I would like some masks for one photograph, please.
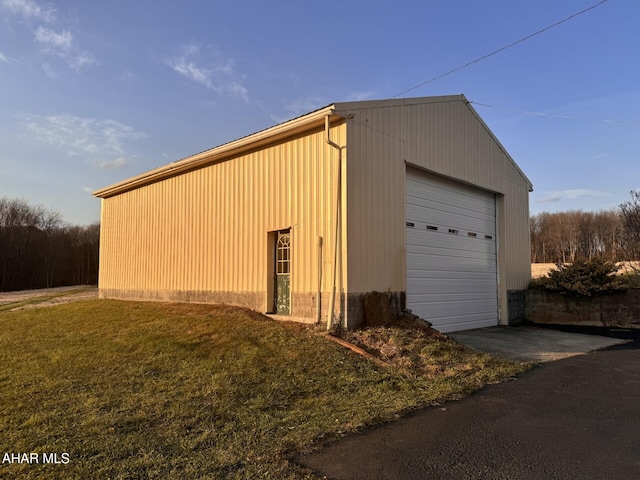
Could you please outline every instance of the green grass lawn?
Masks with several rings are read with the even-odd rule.
[[[315,478],[287,460],[287,456],[361,427],[390,420],[411,409],[462,396],[487,383],[497,382],[525,369],[525,365],[478,354],[432,336],[416,347],[433,357],[430,368],[412,372],[401,366],[382,367],[327,339],[311,327],[280,323],[246,310],[222,306],[183,304],[162,304],[93,300],[51,307],[0,313],[0,453],[67,453],[68,464],[0,463],[0,477],[61,479],[210,478]]]

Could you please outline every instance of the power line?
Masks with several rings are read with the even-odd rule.
[[[506,50],[558,26],[578,16],[588,12],[607,2],[608,0],[601,0],[598,3],[573,14],[542,29],[496,50],[492,52],[477,58],[461,66],[455,68],[418,84],[391,97],[393,99],[399,97],[419,88],[470,66],[482,61]]]

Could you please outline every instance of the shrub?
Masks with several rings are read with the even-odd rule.
[[[628,286],[628,288],[640,288],[640,272],[636,271],[631,273],[627,273],[624,277]]]
[[[588,261],[577,261],[570,265],[557,264],[557,270],[552,271],[547,275],[531,282],[531,287],[558,292],[562,294],[588,297],[623,291],[629,288],[629,284],[624,276],[615,275],[619,268],[615,263],[605,261],[601,259],[593,259]]]

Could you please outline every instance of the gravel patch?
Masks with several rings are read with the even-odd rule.
[[[44,307],[79,301],[98,299],[98,288],[91,286],[81,285],[79,286],[70,286],[33,290],[29,290],[10,292],[0,292],[0,306],[18,302],[25,302],[40,297],[54,295],[60,295],[45,301],[34,304],[25,305],[17,307],[10,311]],[[65,293],[71,291],[82,289],[83,290],[76,293],[69,294]]]

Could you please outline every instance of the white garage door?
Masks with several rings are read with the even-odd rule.
[[[407,308],[417,315],[431,322],[441,333],[498,325],[495,198],[493,194],[407,167],[406,194],[406,222]]]

